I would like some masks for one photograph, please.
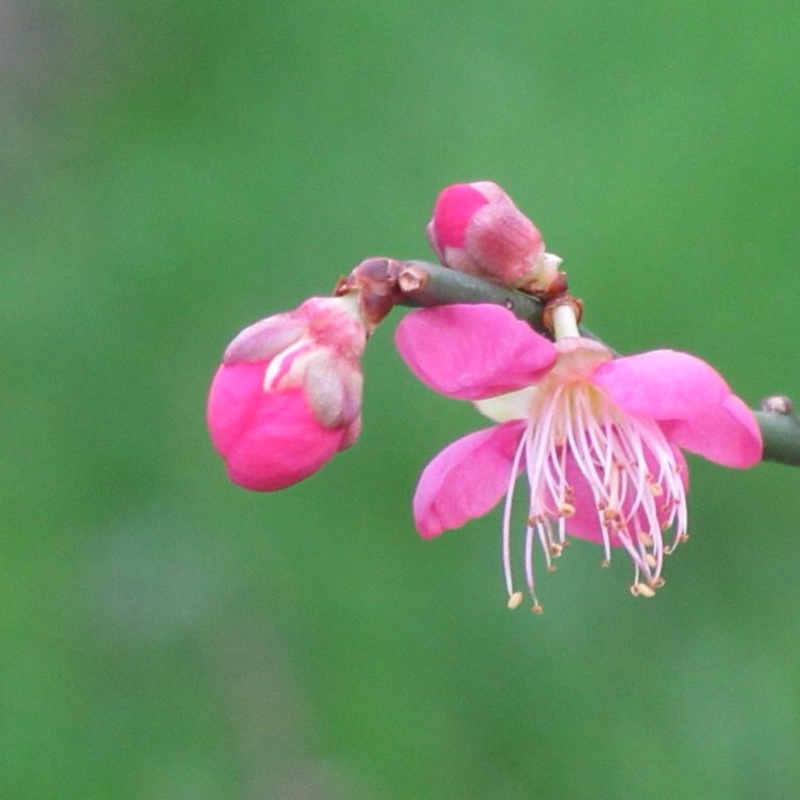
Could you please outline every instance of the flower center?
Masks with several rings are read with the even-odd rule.
[[[474,405],[479,412],[496,422],[505,422],[515,419],[526,419],[537,414],[541,399],[550,395],[560,386],[583,383],[587,385],[592,374],[599,365],[613,358],[611,352],[603,345],[593,340],[581,337],[572,337],[555,342],[559,354],[557,362],[546,376],[535,385],[483,400],[474,401]]]

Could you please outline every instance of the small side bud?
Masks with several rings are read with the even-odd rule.
[[[769,413],[781,414],[787,416],[794,413],[794,405],[792,400],[787,396],[776,395],[764,398],[761,402],[760,406],[762,411]]]

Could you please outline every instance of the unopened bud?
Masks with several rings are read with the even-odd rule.
[[[792,400],[787,396],[776,395],[764,398],[761,402],[761,410],[765,412],[786,415],[791,415],[794,411],[794,405]]]
[[[443,264],[455,270],[475,275],[508,286],[534,292],[546,292],[558,274],[561,259],[545,252],[543,239],[538,229],[515,205],[509,196],[495,183],[483,181],[474,183],[452,185],[441,192],[435,204],[432,218],[426,229],[430,243]]]
[[[353,444],[359,435],[363,376],[360,363],[369,329],[360,313],[357,292],[334,298],[311,297],[294,311],[273,316],[249,326],[232,341],[213,380],[208,399],[207,420],[212,442],[224,459],[232,482],[251,490],[270,491],[284,488],[310,476],[341,450]]]

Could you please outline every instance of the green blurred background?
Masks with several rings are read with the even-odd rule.
[[[672,345],[712,361],[751,405],[770,392],[800,395],[796,353],[800,327],[800,4],[785,2],[454,2],[362,1],[83,3],[0,1],[0,318],[2,381],[0,396],[0,797],[163,800],[413,798],[789,798],[800,793],[799,472],[770,463],[743,473],[692,460],[691,542],[668,561],[667,586],[653,602],[629,597],[630,566],[623,556],[601,572],[598,549],[578,542],[540,586],[545,615],[506,611],[500,565],[498,512],[431,543],[416,537],[408,506],[419,470],[442,445],[484,423],[467,404],[448,402],[415,383],[393,350],[391,317],[369,344],[363,441],[307,482],[275,495],[250,494],[229,485],[203,425],[206,388],[225,344],[245,324],[331,289],[337,277],[366,256],[431,257],[422,231],[437,191],[450,182],[494,178],[539,225],[586,303],[586,323],[622,352]]]

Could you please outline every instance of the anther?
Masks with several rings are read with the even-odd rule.
[[[654,555],[650,553],[645,553],[644,558],[645,562],[649,567],[654,568],[657,566],[657,560]]]
[[[512,610],[517,608],[522,602],[524,598],[522,592],[513,592],[509,597],[507,603],[507,607]]]
[[[644,583],[638,582],[631,585],[630,591],[633,596],[638,596],[647,598],[651,598],[655,596],[655,590],[650,586]]]
[[[643,531],[639,531],[637,535],[638,540],[641,545],[645,547],[651,547],[653,544],[653,539],[651,535]]]
[[[543,613],[543,608],[538,602],[534,605],[533,605],[531,609],[532,613],[539,615]]]

